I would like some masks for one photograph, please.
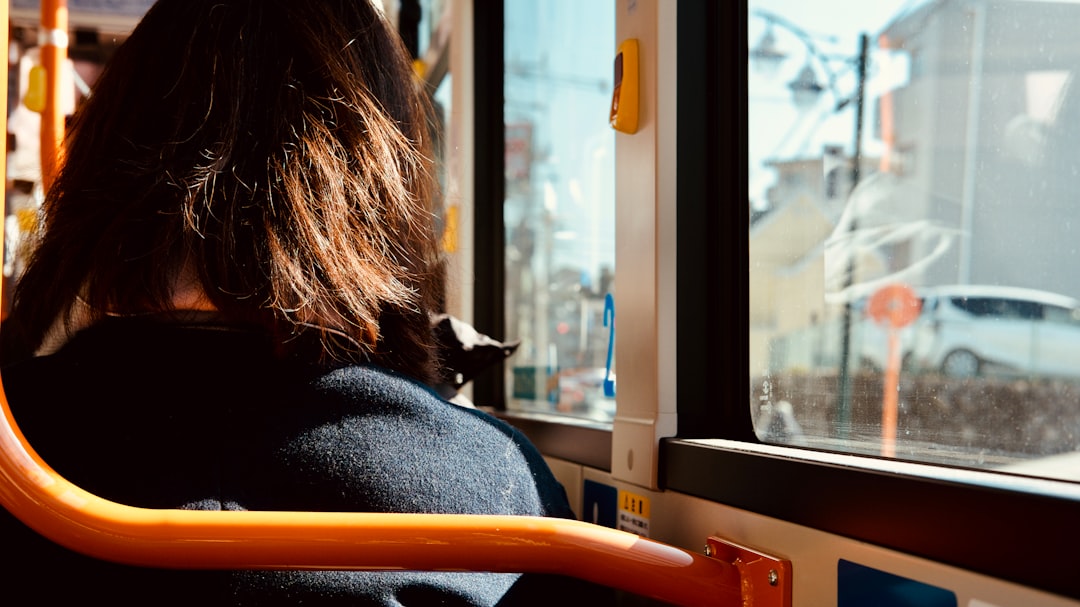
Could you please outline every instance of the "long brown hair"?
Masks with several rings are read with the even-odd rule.
[[[89,99],[74,118],[61,171],[44,204],[44,228],[16,292],[6,340],[24,355],[37,348],[57,318],[69,323],[73,302],[85,302],[92,316],[169,312],[178,275],[190,274],[222,317],[231,322],[255,322],[270,329],[281,347],[318,340],[320,357],[351,361],[368,360],[425,380],[432,378],[433,348],[428,316],[440,292],[442,276],[435,226],[437,183],[433,173],[427,102],[413,84],[411,63],[398,37],[368,0],[159,0],[112,58]]]

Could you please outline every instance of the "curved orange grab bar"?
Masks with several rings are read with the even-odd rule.
[[[299,512],[233,512],[142,509],[113,503],[80,489],[51,470],[27,444],[12,417],[5,395],[0,398],[0,503],[30,527],[59,544],[100,559],[161,568],[238,569],[288,569],[292,568],[531,572],[564,574],[681,605],[741,604],[740,574],[734,565],[620,531],[578,521],[537,517],[511,516]]]

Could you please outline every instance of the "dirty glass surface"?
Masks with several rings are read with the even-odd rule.
[[[609,355],[611,326],[605,326],[605,306],[614,292],[614,132],[607,121],[613,86],[613,61],[615,54],[615,9],[613,0],[509,2],[505,6],[504,97],[506,161],[505,235],[506,337],[521,343],[506,365],[509,409],[558,413],[604,421],[613,419],[615,400],[603,386],[614,381]]]
[[[1080,479],[1080,94],[1079,3],[1025,1],[755,0],[748,3],[748,75],[751,407],[758,436],[766,442],[1044,476]]]

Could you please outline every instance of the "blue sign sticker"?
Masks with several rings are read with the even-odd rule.
[[[613,528],[617,526],[617,509],[618,493],[617,488],[594,481],[585,480],[583,490],[583,508],[582,517],[584,521]]]
[[[838,598],[837,607],[957,607],[957,596],[951,591],[915,580],[886,572],[841,559],[838,564]]]

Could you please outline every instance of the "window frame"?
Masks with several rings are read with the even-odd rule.
[[[475,144],[472,177],[474,181],[473,296],[473,325],[482,333],[502,338],[504,331],[503,320],[505,316],[505,243],[503,206],[505,195],[505,135],[503,102],[504,78],[503,36],[504,2],[484,2],[481,10],[472,10],[473,77],[473,135]],[[505,383],[501,365],[483,372],[472,381],[473,401],[500,411],[506,410]]]
[[[1080,540],[1080,526],[1070,524],[1071,516],[1080,515],[1080,484],[1065,482],[825,452],[732,441],[696,441],[669,438],[661,444],[665,488],[786,521],[1073,598],[1080,598],[1080,579],[1074,574],[1074,547]]]
[[[707,0],[684,0],[678,4],[678,190],[677,343],[678,433],[659,442],[658,487],[935,561],[1067,597],[1080,598],[1080,579],[1071,572],[1072,546],[1080,542],[1080,526],[1070,525],[1070,515],[1080,515],[1080,484],[765,444],[756,439],[747,401],[749,363],[745,354],[726,361],[725,354],[748,343],[749,216],[746,153],[735,164],[724,160],[723,148],[736,144],[747,150],[747,98],[741,84],[747,80],[747,2],[718,3]],[[501,332],[500,296],[502,259],[502,129],[497,125],[498,138],[480,139],[478,149],[491,145],[477,161],[477,241],[499,242],[486,264],[477,267],[477,326]],[[500,377],[498,389],[478,391],[477,403],[498,405],[500,415],[523,430],[545,454],[610,472],[612,432],[603,425],[584,426],[566,418],[506,412]],[[477,81],[489,78],[486,95],[498,95],[502,88],[501,38],[493,49],[492,23],[477,24],[476,55],[489,69],[477,72]],[[735,197],[733,210],[722,206]]]
[[[1080,540],[1080,527],[1068,524],[1070,515],[1080,515],[1080,484],[763,444],[754,435],[743,383],[749,375],[748,363],[708,367],[725,369],[730,380],[711,392],[714,397],[687,402],[685,384],[695,385],[692,376],[680,374],[679,437],[661,441],[661,487],[742,509],[1070,597],[1080,598],[1080,581],[1071,571],[1071,546]],[[746,82],[748,60],[747,1],[711,7],[714,12],[701,20],[716,28],[711,44],[724,47],[690,55],[714,58],[716,65],[695,68],[712,75],[716,82]],[[724,253],[713,261],[729,260],[718,265],[719,284],[749,284],[747,214],[725,225],[713,219]],[[745,120],[729,120],[702,130],[717,149],[724,141],[737,141],[747,150],[748,128]],[[746,116],[747,99],[742,90],[725,98],[713,88],[703,94],[724,116]],[[701,423],[722,440],[692,441],[694,425],[683,415],[704,405],[719,409],[712,423]],[[730,171],[721,169],[724,179],[740,185],[741,200],[748,199],[748,156],[744,153]],[[711,310],[727,304],[718,290],[686,293],[693,285],[680,280],[679,297],[708,301]],[[739,335],[726,335],[723,329],[712,329],[718,344],[746,343],[746,325],[738,322]],[[699,115],[683,107],[684,78],[680,78],[680,127],[686,125],[685,115]],[[748,319],[748,299],[744,296],[733,308]],[[689,54],[682,52],[684,30],[680,29],[680,75]],[[680,143],[680,180],[685,167],[685,149]],[[695,131],[679,129],[680,140],[695,137]],[[679,209],[681,214],[688,203],[680,191]],[[687,4],[680,2],[680,27]],[[1020,552],[1031,557],[1014,558]],[[748,206],[737,209],[748,214]]]

